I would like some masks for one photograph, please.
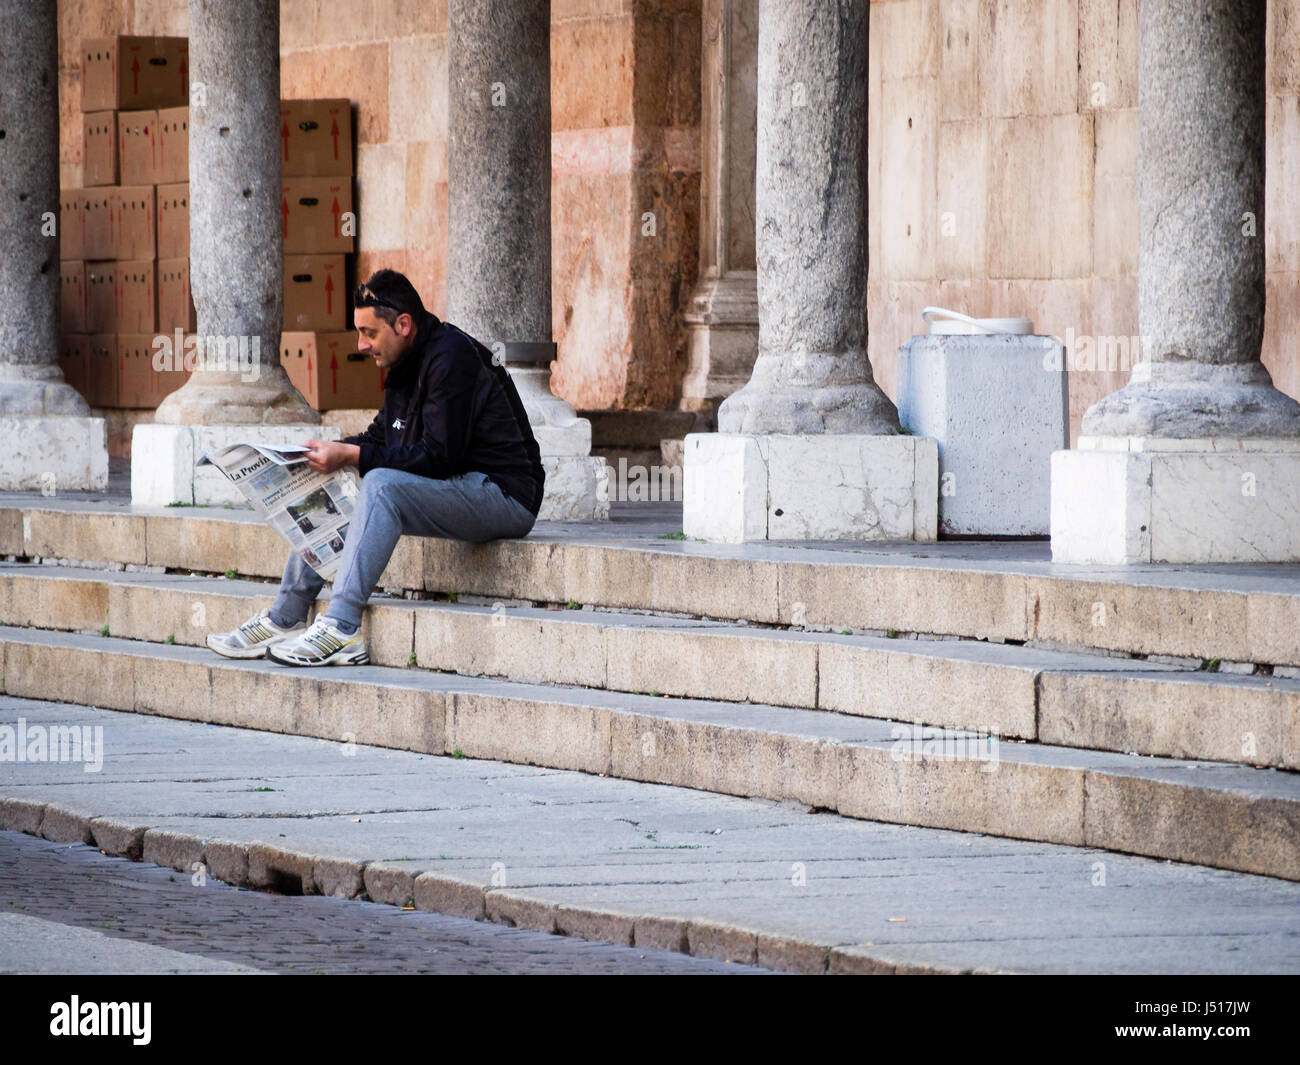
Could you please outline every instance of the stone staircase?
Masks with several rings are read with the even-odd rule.
[[[249,513],[208,508],[136,510],[120,502],[57,502],[9,496],[0,515],[0,613],[6,694],[417,751],[541,766],[725,794],[794,801],[848,817],[1129,853],[1293,880],[1300,879],[1300,586],[1294,567],[1101,571],[1055,568],[1034,555],[1038,545],[854,545],[726,547],[663,538],[676,522],[671,508],[613,521],[610,529],[541,525],[528,539],[480,546],[405,538],[381,583],[415,598],[374,598],[365,623],[373,666],[305,671],[219,658],[202,646],[206,632],[233,627],[269,601],[283,562],[284,544]]]

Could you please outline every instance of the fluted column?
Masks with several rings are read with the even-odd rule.
[[[283,248],[281,207],[279,5],[273,0],[190,0],[190,79],[192,90],[189,128],[191,285],[200,337],[244,338],[257,370],[198,368],[184,385],[161,402],[154,421],[178,425],[319,424],[319,416],[290,383],[278,357],[283,316]]]
[[[758,23],[758,0],[704,0],[702,19],[702,97],[701,116],[703,159],[701,179],[699,280],[684,314],[688,338],[687,367],[682,386],[681,409],[714,414],[719,403],[750,380],[758,348],[758,311],[755,254],[754,199]]]
[[[59,315],[59,187],[58,26],[56,4],[0,0],[0,22],[5,38],[0,54],[0,277],[0,430],[6,455],[0,463],[0,489],[103,488],[108,481],[103,419],[91,419],[88,404],[64,379],[58,363]]]
[[[759,17],[756,187],[757,279],[759,306],[759,351],[750,382],[726,400],[719,409],[719,430],[733,433],[886,434],[897,429],[897,410],[875,383],[867,354],[867,110],[869,5],[861,0],[761,0]]]
[[[1139,322],[1149,358],[1135,366],[1127,386],[1096,403],[1083,417],[1082,434],[1089,437],[1246,438],[1300,436],[1300,404],[1277,391],[1260,360],[1265,311],[1264,210],[1266,0],[1164,0],[1142,4],[1140,19],[1138,196],[1139,200]]]
[[[550,363],[555,359],[551,312],[551,132],[549,0],[450,0],[448,5],[449,109],[447,320],[494,349],[512,375],[537,439],[548,478],[540,518],[579,519],[608,516],[603,462],[590,458],[591,424],[550,390]]]

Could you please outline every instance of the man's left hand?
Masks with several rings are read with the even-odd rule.
[[[307,464],[313,471],[328,474],[346,465],[355,465],[359,464],[360,450],[358,445],[342,443],[335,441],[325,441],[307,440],[304,445],[311,449],[307,455]]]

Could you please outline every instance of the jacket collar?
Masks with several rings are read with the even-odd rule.
[[[428,352],[434,330],[441,324],[438,318],[426,310],[419,324],[411,347],[407,352],[389,371],[385,380],[385,388],[405,388],[416,380],[421,366]]]

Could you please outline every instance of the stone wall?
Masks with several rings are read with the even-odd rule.
[[[1033,317],[1037,332],[1099,340],[1122,361],[1130,337],[1137,336],[1137,0],[873,0],[871,23],[872,72],[869,126],[871,166],[870,355],[882,388],[894,395],[898,346],[925,327],[919,313],[929,303],[978,315]],[[1269,11],[1267,192],[1263,225],[1268,275],[1268,315],[1263,360],[1281,390],[1300,396],[1300,356],[1294,344],[1300,313],[1300,0],[1270,0]],[[1070,373],[1071,435],[1086,407],[1127,380],[1127,372],[1091,369]]]

